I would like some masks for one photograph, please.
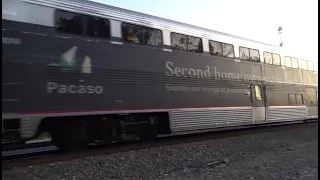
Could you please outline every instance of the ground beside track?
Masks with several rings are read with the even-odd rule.
[[[132,179],[153,180],[157,179],[166,180],[180,179],[189,180],[196,180],[201,179],[206,180],[239,179],[280,180],[291,179],[314,180],[318,179],[318,123],[301,128],[287,129],[280,131],[267,132],[259,134],[247,135],[236,137],[218,139],[160,147],[151,148],[147,149],[78,159],[62,162],[58,162],[23,168],[14,168],[13,171],[3,171],[2,179],[21,179],[25,180],[32,179],[47,179],[60,180],[64,179],[68,180],[79,179],[89,180],[94,179]]]

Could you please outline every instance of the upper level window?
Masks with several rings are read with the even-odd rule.
[[[247,60],[256,61],[260,61],[260,57],[259,52],[258,50],[242,47],[239,47],[240,59]]]
[[[284,63],[285,67],[292,67],[291,58],[287,56],[285,56],[284,59]]]
[[[273,64],[272,55],[272,53],[266,52],[264,52],[264,59],[265,63],[269,64]]]
[[[306,70],[309,69],[307,67],[308,65],[306,60],[301,60],[299,64],[299,68]]]
[[[314,69],[314,71],[318,72],[318,64],[319,63],[315,62]]]
[[[171,33],[171,45],[174,49],[183,50],[181,51],[199,52],[203,52],[202,38],[194,37],[186,35],[175,33]]]
[[[91,36],[107,38],[110,36],[110,24],[109,20],[102,19],[100,18],[93,17],[89,17],[88,16],[87,21],[86,33]]]
[[[272,54],[273,60],[273,64],[276,65],[281,65],[281,60],[280,55],[276,54]]]
[[[250,60],[257,61],[261,60],[260,59],[259,55],[259,51],[254,49],[250,49]]]
[[[77,14],[74,13],[57,10],[55,14],[55,21],[56,27],[58,31],[63,32],[77,34],[82,35],[84,32],[84,26],[83,22],[84,20],[84,16]]]
[[[296,58],[285,56],[284,60],[284,64],[286,67],[299,68],[299,63],[297,58]]]
[[[240,59],[246,60],[250,60],[250,56],[249,49],[247,48],[239,47]]]
[[[298,59],[295,58],[291,58],[292,66],[292,68],[299,68],[299,66]]]
[[[122,37],[124,40],[129,42],[141,44],[155,46],[161,46],[162,44],[162,31],[160,30],[147,27],[143,26],[126,23],[122,23],[122,27],[121,25],[122,31]]]
[[[56,27],[58,31],[66,33],[70,33],[80,35],[85,35],[104,38],[109,38],[110,36],[110,24],[109,20],[85,15],[82,15],[70,12],[60,11],[62,10],[57,10],[55,14],[55,19]]]
[[[234,49],[233,45],[224,43],[222,43],[223,56],[231,58],[232,58],[236,57],[234,55]]]
[[[234,50],[233,45],[220,42],[209,40],[209,53],[212,55],[218,56],[222,56],[227,57],[234,58]]]
[[[280,55],[274,53],[264,52],[264,57],[265,63],[270,64],[277,65],[281,65],[281,60]]]
[[[307,69],[310,71],[314,71],[314,66],[312,61],[307,61]]]
[[[209,43],[209,53],[212,55],[218,56],[222,56],[222,43],[220,42],[218,42],[210,40]]]

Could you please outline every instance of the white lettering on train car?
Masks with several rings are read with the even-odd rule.
[[[50,93],[69,94],[102,94],[103,92],[103,88],[102,86],[84,85],[71,85],[59,84],[55,82],[48,82],[47,85],[47,92]]]
[[[188,77],[204,78],[209,79],[213,78],[216,80],[224,79],[231,80],[243,80],[241,79],[248,80],[264,80],[262,76],[251,74],[242,74],[231,72],[227,72],[219,71],[217,67],[214,67],[206,66],[202,69],[200,69],[180,67],[172,62],[168,61],[167,61],[165,65],[166,69],[166,72],[165,72],[167,76]]]
[[[187,77],[207,78],[210,78],[210,67],[208,66],[205,67],[205,69],[199,69],[187,68],[173,67],[173,63],[169,61],[166,63],[166,67],[168,71],[166,71],[167,76],[175,76],[173,75],[180,77],[180,76]]]

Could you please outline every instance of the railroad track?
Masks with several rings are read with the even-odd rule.
[[[24,167],[31,166],[39,164],[47,163],[51,163],[59,161],[64,161],[78,158],[82,158],[92,156],[122,152],[133,150],[144,149],[154,147],[173,145],[177,144],[208,140],[253,134],[274,131],[279,131],[287,129],[298,128],[305,128],[313,126],[318,123],[318,120],[305,122],[303,121],[299,122],[295,122],[284,124],[274,124],[262,125],[258,127],[238,127],[238,129],[218,129],[212,132],[208,132],[204,133],[183,135],[178,136],[166,137],[161,137],[154,141],[150,142],[132,141],[128,141],[124,142],[105,145],[90,146],[86,149],[80,151],[74,152],[65,152],[58,149],[53,146],[40,147],[36,150],[31,151],[26,153],[7,153],[4,157],[4,151],[2,158],[2,164],[3,170],[9,170],[15,167]]]

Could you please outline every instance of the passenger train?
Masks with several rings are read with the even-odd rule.
[[[294,121],[301,121],[318,118],[318,68],[313,62],[291,54],[285,54],[279,47],[195,26],[85,0],[2,0],[2,143],[17,141],[27,141],[46,131],[50,134],[53,144],[60,148],[83,147],[92,142],[108,143],[131,139],[151,140],[161,136],[194,133],[201,131],[210,131],[216,128]]]

